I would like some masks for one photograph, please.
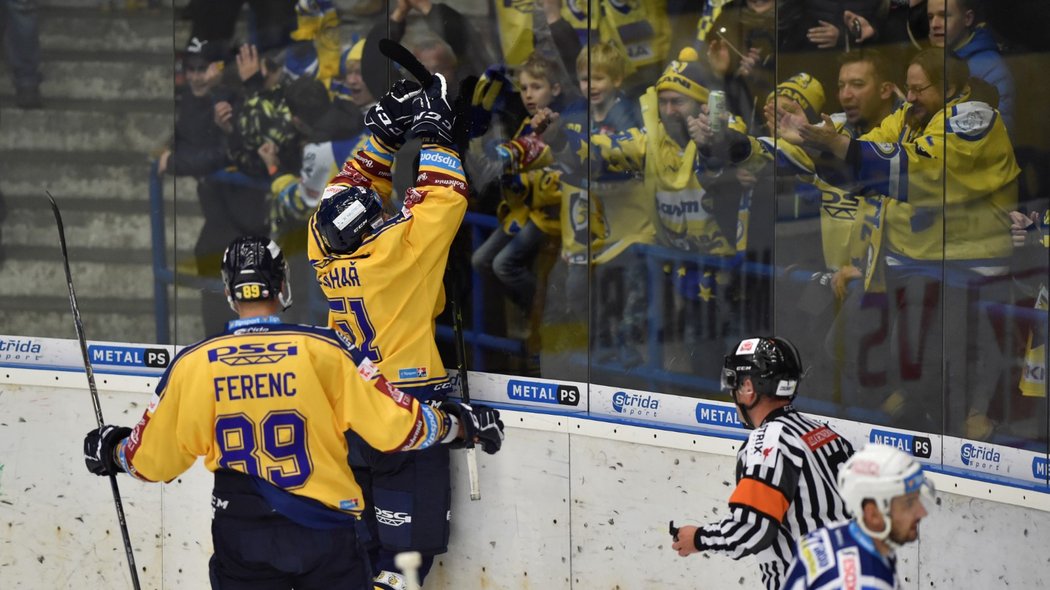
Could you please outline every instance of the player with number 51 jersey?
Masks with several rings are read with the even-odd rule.
[[[347,334],[394,384],[422,401],[447,394],[448,378],[435,341],[435,320],[446,305],[443,282],[449,250],[467,209],[466,183],[459,155],[451,148],[435,144],[423,145],[416,185],[407,191],[400,213],[384,221],[382,205],[390,199],[390,169],[395,151],[375,136],[330,183],[311,222],[308,253],[329,306],[329,326]]]
[[[328,185],[311,220],[308,253],[329,304],[329,326],[349,336],[394,385],[421,400],[443,400],[450,392],[450,383],[435,341],[435,319],[445,306],[444,279],[449,250],[467,209],[467,183],[453,137],[455,117],[448,102],[446,80],[438,73],[423,89],[411,82],[397,81],[365,118],[373,137]],[[376,511],[366,515],[366,524],[377,547],[369,547],[378,581],[400,580],[395,556],[402,551],[418,551],[424,557],[418,575],[424,579],[436,555],[446,552],[450,533],[451,491],[448,448],[439,446],[409,457],[380,454],[359,437],[349,436],[349,462]],[[422,141],[416,186],[406,192],[399,214],[384,220],[384,206],[391,194],[390,167],[408,129]]]

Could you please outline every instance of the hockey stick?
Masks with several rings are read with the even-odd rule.
[[[379,41],[379,49],[382,54],[404,68],[407,71],[420,83],[423,88],[427,88],[430,84],[433,78],[433,74],[427,70],[417,58],[404,46],[392,40],[384,38]]]
[[[407,590],[420,590],[420,584],[418,575],[418,571],[422,563],[422,558],[420,553],[416,551],[398,553],[395,557],[395,565],[398,569],[403,574]]]
[[[70,268],[63,222],[60,211],[54,198],[49,191],[45,191],[49,199],[57,225],[59,236],[72,313],[82,355],[97,424],[99,428],[105,425],[104,421],[92,367],[89,358],[85,334],[79,310]],[[137,569],[118,485],[115,473],[109,475],[116,510],[134,590],[140,590],[140,585],[137,573]]]
[[[450,266],[452,277],[450,293],[450,302],[452,306],[455,338],[455,345],[462,400],[465,404],[470,404],[470,398],[466,364],[466,356],[463,326],[461,294],[458,288],[458,259],[454,253],[450,253]],[[465,150],[468,139],[470,99],[478,79],[475,75],[462,80],[456,102],[456,120],[453,133],[461,153]],[[467,465],[470,488],[470,499],[477,502],[481,497],[476,448],[472,446],[466,450]]]
[[[456,353],[462,400],[466,405],[470,403],[467,375],[463,332],[462,309],[455,281],[457,274],[453,272],[453,280],[448,291],[453,314]],[[407,70],[425,88],[429,86],[434,77],[409,50],[402,45],[389,39],[380,39],[379,46],[381,53]],[[463,126],[469,119],[469,99],[477,82],[477,77],[471,75],[461,85],[455,108],[457,121],[454,133],[458,143],[463,143],[463,139],[466,135]],[[467,463],[471,500],[476,501],[481,499],[480,485],[477,462],[476,448],[472,446],[466,450]],[[455,255],[450,254],[450,268],[456,269]],[[464,145],[459,145],[459,150],[463,150]],[[469,89],[469,93],[464,96],[464,92]]]
[[[460,394],[463,403],[470,404],[470,398],[465,356],[466,356],[462,314],[462,307],[457,286],[458,266],[455,262],[456,257],[453,252],[450,256],[450,272],[452,278],[448,294],[453,315],[453,327],[455,338],[455,349],[460,386]],[[472,446],[466,449],[467,466],[470,488],[470,497],[473,502],[481,499],[480,483],[478,469],[476,447]]]

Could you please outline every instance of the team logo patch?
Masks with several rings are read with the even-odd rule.
[[[808,583],[812,584],[824,573],[832,569],[834,565],[830,549],[830,544],[826,530],[821,530],[818,535],[805,537],[799,546],[799,559],[805,564]]]
[[[358,366],[358,374],[364,379],[369,381],[375,378],[380,372],[378,366],[373,363],[370,359],[365,358]]]
[[[838,438],[840,436],[829,428],[825,426],[807,433],[802,436],[803,440],[811,450],[815,450]]]
[[[349,511],[358,509],[360,506],[360,500],[356,498],[352,498],[354,499],[342,500],[339,502],[339,506],[340,510]]]
[[[839,566],[841,586],[842,590],[858,590],[860,587],[860,560],[858,552],[854,546],[837,551],[837,557]]]
[[[754,338],[756,339],[748,339],[743,341],[739,344],[735,354],[739,355],[744,354],[752,354],[760,339]]]

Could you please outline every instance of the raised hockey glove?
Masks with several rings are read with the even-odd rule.
[[[553,163],[553,156],[550,147],[534,134],[528,134],[503,143],[496,147],[497,154],[503,164],[505,173],[516,174],[522,171],[545,166]]]
[[[365,117],[365,124],[371,133],[386,145],[396,150],[404,143],[404,135],[413,122],[413,100],[421,91],[420,85],[415,82],[402,79],[394,83],[391,88],[367,113]]]
[[[456,417],[464,430],[464,437],[450,443],[450,448],[471,448],[479,443],[485,453],[494,454],[500,450],[504,437],[504,423],[500,420],[498,410],[482,405],[472,405],[453,402],[443,402],[439,407],[444,411]]]
[[[119,473],[123,471],[117,463],[114,456],[114,450],[120,441],[128,437],[132,432],[131,428],[106,425],[86,433],[84,441],[84,448],[85,464],[90,472],[100,476],[106,476]]]
[[[452,108],[448,100],[446,79],[440,74],[435,74],[429,86],[415,96],[413,103],[414,117],[412,125],[412,130],[415,135],[423,139],[424,143],[433,143],[454,149],[456,145],[455,138],[453,131],[455,120]]]

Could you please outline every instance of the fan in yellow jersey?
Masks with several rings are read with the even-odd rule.
[[[439,74],[431,86],[417,93],[395,84],[365,118],[373,137],[326,189],[319,207],[311,221],[308,251],[320,284],[330,304],[329,325],[352,339],[395,385],[421,400],[443,400],[451,386],[435,342],[435,319],[444,307],[443,279],[450,246],[466,211],[466,182],[452,136],[453,116],[446,97],[445,79]],[[448,450],[440,447],[412,456],[393,457],[380,454],[358,437],[350,436],[350,464],[377,509],[366,518],[373,536],[381,545],[372,555],[376,571],[398,573],[393,558],[399,551],[416,550],[424,555],[421,577],[425,576],[435,555],[446,552],[449,534],[450,480]],[[383,201],[390,198],[390,164],[410,124],[414,134],[423,140],[416,186],[407,191],[400,214],[383,220]]]
[[[124,472],[144,481],[170,481],[190,467],[199,455],[215,476],[212,502],[214,555],[209,566],[213,588],[372,589],[370,564],[355,532],[355,523],[370,506],[345,461],[348,450],[344,430],[352,430],[382,452],[413,451],[479,440],[487,453],[499,450],[503,427],[496,410],[446,402],[437,407],[424,404],[389,384],[374,365],[334,330],[282,323],[276,314],[290,303],[285,261],[277,245],[267,238],[237,238],[224,253],[222,268],[229,301],[241,318],[230,322],[225,332],[182,350],[161,379],[151,403],[134,429],[106,425],[88,433],[84,443],[87,468],[100,476]]]
[[[909,64],[907,72],[907,105],[855,140],[834,131],[833,125],[799,125],[800,139],[841,159],[863,193],[883,195],[880,208],[863,219],[867,236],[867,269],[877,275],[868,281],[868,290],[877,289],[879,274],[884,275],[891,324],[900,347],[894,378],[901,392],[888,400],[895,426],[927,431],[942,427],[942,411],[949,428],[968,438],[986,438],[994,425],[986,417],[988,405],[1008,368],[1004,359],[988,348],[994,340],[969,306],[976,300],[1005,302],[1009,299],[1010,211],[1017,208],[1019,169],[1006,128],[997,110],[972,98],[966,63],[935,48],[918,53]],[[943,408],[941,397],[930,393],[944,390],[955,399]]]

